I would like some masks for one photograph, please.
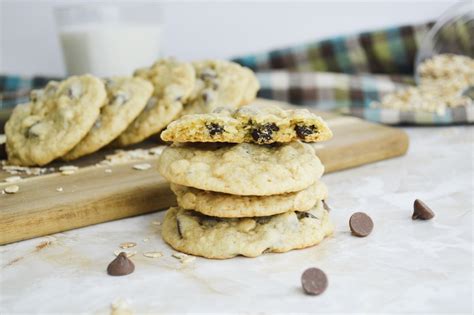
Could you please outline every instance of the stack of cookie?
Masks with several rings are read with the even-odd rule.
[[[317,244],[334,231],[324,203],[327,193],[325,185],[320,181],[324,168],[311,145],[303,142],[325,141],[333,135],[322,119],[306,110],[285,110],[273,105],[258,106],[250,105],[237,110],[219,109],[210,114],[187,115],[171,123],[161,135],[162,140],[175,142],[163,151],[159,161],[159,172],[171,183],[171,187],[177,197],[178,207],[172,207],[167,211],[163,224],[162,235],[165,241],[178,251],[209,258],[225,259],[240,255],[254,257],[266,252],[283,252]]]
[[[212,111],[218,104],[233,108],[246,104],[254,99],[259,88],[259,84],[253,72],[235,63],[227,61],[202,61],[191,63],[178,61],[174,59],[161,59],[150,67],[137,70],[133,77],[120,77],[100,79],[90,75],[74,76],[60,82],[52,81],[43,89],[31,91],[30,102],[16,107],[5,127],[8,158],[11,164],[28,166],[35,165],[44,165],[58,158],[65,160],[72,160],[97,151],[110,143],[117,147],[122,147],[138,143],[160,132],[173,120],[186,113],[202,113]]]

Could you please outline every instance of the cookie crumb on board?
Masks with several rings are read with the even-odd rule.
[[[63,188],[61,187],[57,187],[56,190],[58,192],[63,192]]]
[[[22,178],[19,176],[11,176],[6,178],[5,177],[4,182],[11,183],[17,182],[21,180]]]
[[[4,188],[4,192],[8,194],[14,194],[18,192],[19,190],[19,186],[17,185],[12,185],[8,186]]]
[[[133,165],[133,169],[138,170],[147,170],[151,168],[151,164],[147,163],[140,163],[142,164],[137,164]]]
[[[161,153],[166,146],[162,145],[160,146],[154,147],[147,149],[121,150],[123,149],[117,150],[112,154],[106,155],[105,159],[98,163],[97,166],[108,166],[127,163],[133,161],[138,161],[150,159],[156,159],[157,156],[161,154]]]
[[[29,167],[13,165],[9,165],[8,166],[7,161],[2,161],[2,170],[12,175],[16,175],[21,174],[36,176],[48,173],[51,173],[55,171],[54,167],[43,168],[37,167]]]

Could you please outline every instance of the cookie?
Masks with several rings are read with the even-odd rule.
[[[329,219],[328,213],[323,207],[322,202],[318,202],[316,206],[307,212],[292,211],[271,216],[252,218],[225,219],[206,216],[191,210],[187,210],[177,207],[173,207],[168,210],[165,216],[162,227],[162,237],[170,246],[179,251],[208,258],[222,259],[231,258],[238,255],[250,257],[255,257],[267,252],[284,252],[294,249],[304,248],[318,244],[326,237],[333,233],[334,228]]]
[[[262,104],[254,104],[242,107],[236,110],[230,110],[226,108],[220,108],[209,114],[200,114],[184,116],[170,124],[161,136],[163,140],[177,142],[223,142],[236,143],[251,142],[261,144],[265,144],[277,142],[288,142],[299,140],[306,142],[315,142],[329,140],[332,136],[332,132],[322,118],[306,109],[285,110],[276,105],[264,103]]]
[[[158,165],[158,169],[162,176],[173,183],[194,188],[237,195],[254,196],[274,195],[303,190],[317,181],[323,173],[324,168],[311,145],[297,141],[285,144],[265,145],[259,145],[246,143],[238,144],[218,144],[184,145],[176,144],[166,148],[161,154]]]
[[[203,214],[210,216],[226,218],[256,217],[273,215],[290,211],[307,211],[316,205],[318,200],[323,200],[327,198],[327,188],[323,183],[318,181],[307,188],[297,192],[276,195],[262,196],[243,196],[233,195],[201,190],[175,184],[171,184],[171,189],[177,197],[178,206],[185,209],[192,209]]]
[[[190,63],[180,62],[173,59],[162,59],[154,64],[150,69],[140,69],[136,71],[135,76],[148,80],[153,84],[154,88],[153,96],[151,97],[143,111],[138,116],[116,140],[114,143],[119,146],[125,146],[140,142],[154,134],[158,133],[162,130],[174,119],[179,115],[183,107],[183,102],[185,102],[193,90],[195,82],[195,73],[194,69]]]
[[[259,88],[259,83],[253,72],[249,69],[243,67],[236,63],[222,60],[206,60],[193,63],[196,74],[196,84],[189,102],[185,104],[184,109],[181,115],[212,112],[215,108],[223,106],[233,109],[250,102],[254,99]]]
[[[103,82],[99,79],[90,75],[71,77],[61,82],[50,82],[44,90],[35,90],[31,96],[31,102],[16,107],[6,125],[5,130],[7,138],[7,148],[9,163],[28,166],[35,165],[44,165],[64,155],[80,142],[92,127],[99,116],[101,108],[106,103],[106,90]]]
[[[93,126],[86,136],[70,151],[62,158],[66,160],[72,160],[96,151],[108,144],[123,132],[128,126],[141,112],[147,103],[153,91],[153,87],[151,83],[141,78],[125,77],[117,77],[106,79],[105,82],[108,98],[106,105],[102,107],[100,114]]]

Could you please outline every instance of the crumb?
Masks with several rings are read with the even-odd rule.
[[[117,256],[122,252],[126,252],[125,253],[127,257],[131,257],[137,254],[137,252],[135,251],[118,250],[117,250],[115,252],[114,250],[114,255]]]
[[[19,186],[17,185],[12,185],[8,186],[4,188],[4,192],[8,194],[14,194],[18,192],[19,190]]]
[[[12,183],[20,181],[22,178],[19,176],[11,176],[4,179],[4,181],[8,183]]]
[[[158,258],[163,256],[162,252],[156,251],[151,251],[143,253],[144,256],[150,258]]]
[[[122,243],[118,246],[121,246],[119,247],[125,249],[135,247],[137,244],[134,242],[125,242],[123,243]]]
[[[147,163],[143,163],[141,164],[137,164],[133,165],[133,169],[138,170],[147,170],[151,168],[151,164]]]

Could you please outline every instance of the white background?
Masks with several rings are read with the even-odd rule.
[[[163,49],[163,54],[185,59],[212,58],[210,57],[225,58],[323,38],[331,36],[408,23],[424,22],[436,18],[456,1],[393,1],[334,1],[300,2],[293,1],[273,2],[162,2],[161,15],[166,28]],[[0,0],[1,6],[0,24],[1,38],[0,73],[28,75],[38,74],[51,75],[63,75],[65,71],[53,17],[53,7],[60,4],[79,2],[96,2],[88,1],[47,0],[43,1]]]

